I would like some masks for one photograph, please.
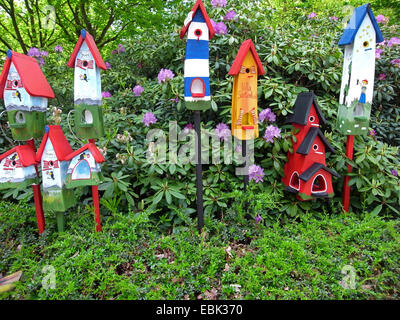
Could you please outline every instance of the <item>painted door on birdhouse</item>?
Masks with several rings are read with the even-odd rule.
[[[337,127],[342,134],[349,135],[366,135],[368,131],[374,89],[375,59],[376,43],[383,41],[383,37],[380,31],[369,4],[356,8],[341,39],[338,44],[344,46],[344,61],[338,114],[337,121]]]

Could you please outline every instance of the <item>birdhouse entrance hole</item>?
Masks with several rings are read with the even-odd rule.
[[[84,60],[83,62],[83,66],[86,67],[88,66],[88,61]]]
[[[317,175],[314,180],[312,186],[312,192],[315,193],[321,193],[326,191],[327,189],[327,184],[324,177],[321,175]]]
[[[82,123],[87,124],[92,124],[93,122],[93,117],[92,113],[88,110],[84,110],[82,114]]]
[[[194,78],[191,84],[191,91],[192,97],[204,97],[205,95],[205,90],[206,90],[204,81],[200,78]]]
[[[23,112],[19,111],[20,112],[17,112],[15,116],[17,124],[18,123],[25,123],[26,119],[25,121],[25,116]]]
[[[289,186],[294,189],[299,190],[300,190],[300,181],[298,172],[293,172],[293,173],[290,180]]]

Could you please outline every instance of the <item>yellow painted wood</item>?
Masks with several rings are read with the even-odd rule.
[[[259,136],[258,123],[257,89],[257,83],[258,71],[256,62],[250,50],[249,50],[243,62],[239,74],[234,77],[233,91],[232,96],[232,133],[238,140],[248,140],[257,138]],[[255,129],[243,129],[252,125]],[[241,121],[239,120],[242,115]]]

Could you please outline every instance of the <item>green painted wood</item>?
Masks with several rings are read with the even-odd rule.
[[[57,212],[56,215],[57,224],[58,232],[63,232],[65,229],[65,219],[64,212]]]
[[[43,207],[44,211],[55,212],[64,212],[68,209],[72,207],[76,204],[76,199],[73,190],[64,188],[62,189],[51,189],[43,190]]]
[[[362,135],[366,136],[368,132],[369,124],[371,109],[371,103],[359,104],[358,100],[354,100],[349,107],[345,105],[339,105],[338,115],[337,120],[337,127],[340,132],[344,135]],[[362,108],[363,112],[363,116],[356,116],[356,108]]]
[[[80,180],[71,180],[71,174],[67,174],[66,180],[65,184],[66,188],[71,189],[79,187],[99,185],[103,180],[103,176],[101,172],[94,172],[92,171],[90,179]]]
[[[211,108],[211,101],[185,101],[185,105],[188,110],[201,111],[205,111]]]
[[[33,184],[39,184],[39,182],[38,178],[29,178],[31,179],[27,179],[22,182],[10,182],[0,183],[0,190],[8,189],[12,188],[19,189],[24,189]]]
[[[75,105],[75,111],[74,115],[75,123],[75,131],[77,136],[82,139],[97,139],[104,136],[103,112],[101,106],[93,105],[79,104],[81,105]],[[86,121],[85,120],[85,112],[91,112],[91,123]]]
[[[13,138],[14,140],[21,141],[25,141],[29,140],[33,138],[42,138],[44,134],[44,128],[46,124],[46,112],[33,111],[31,112],[27,111],[23,111],[13,110],[8,112],[8,119]],[[25,120],[24,122],[18,122],[17,117],[18,113],[22,113]]]

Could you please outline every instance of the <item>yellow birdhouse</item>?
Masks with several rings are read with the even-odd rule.
[[[258,127],[257,91],[257,81],[258,75],[264,75],[265,71],[251,39],[250,39],[243,42],[228,74],[234,76],[234,80],[232,98],[232,122],[231,126],[233,135],[238,139],[243,140],[249,140],[257,138],[259,134]]]

